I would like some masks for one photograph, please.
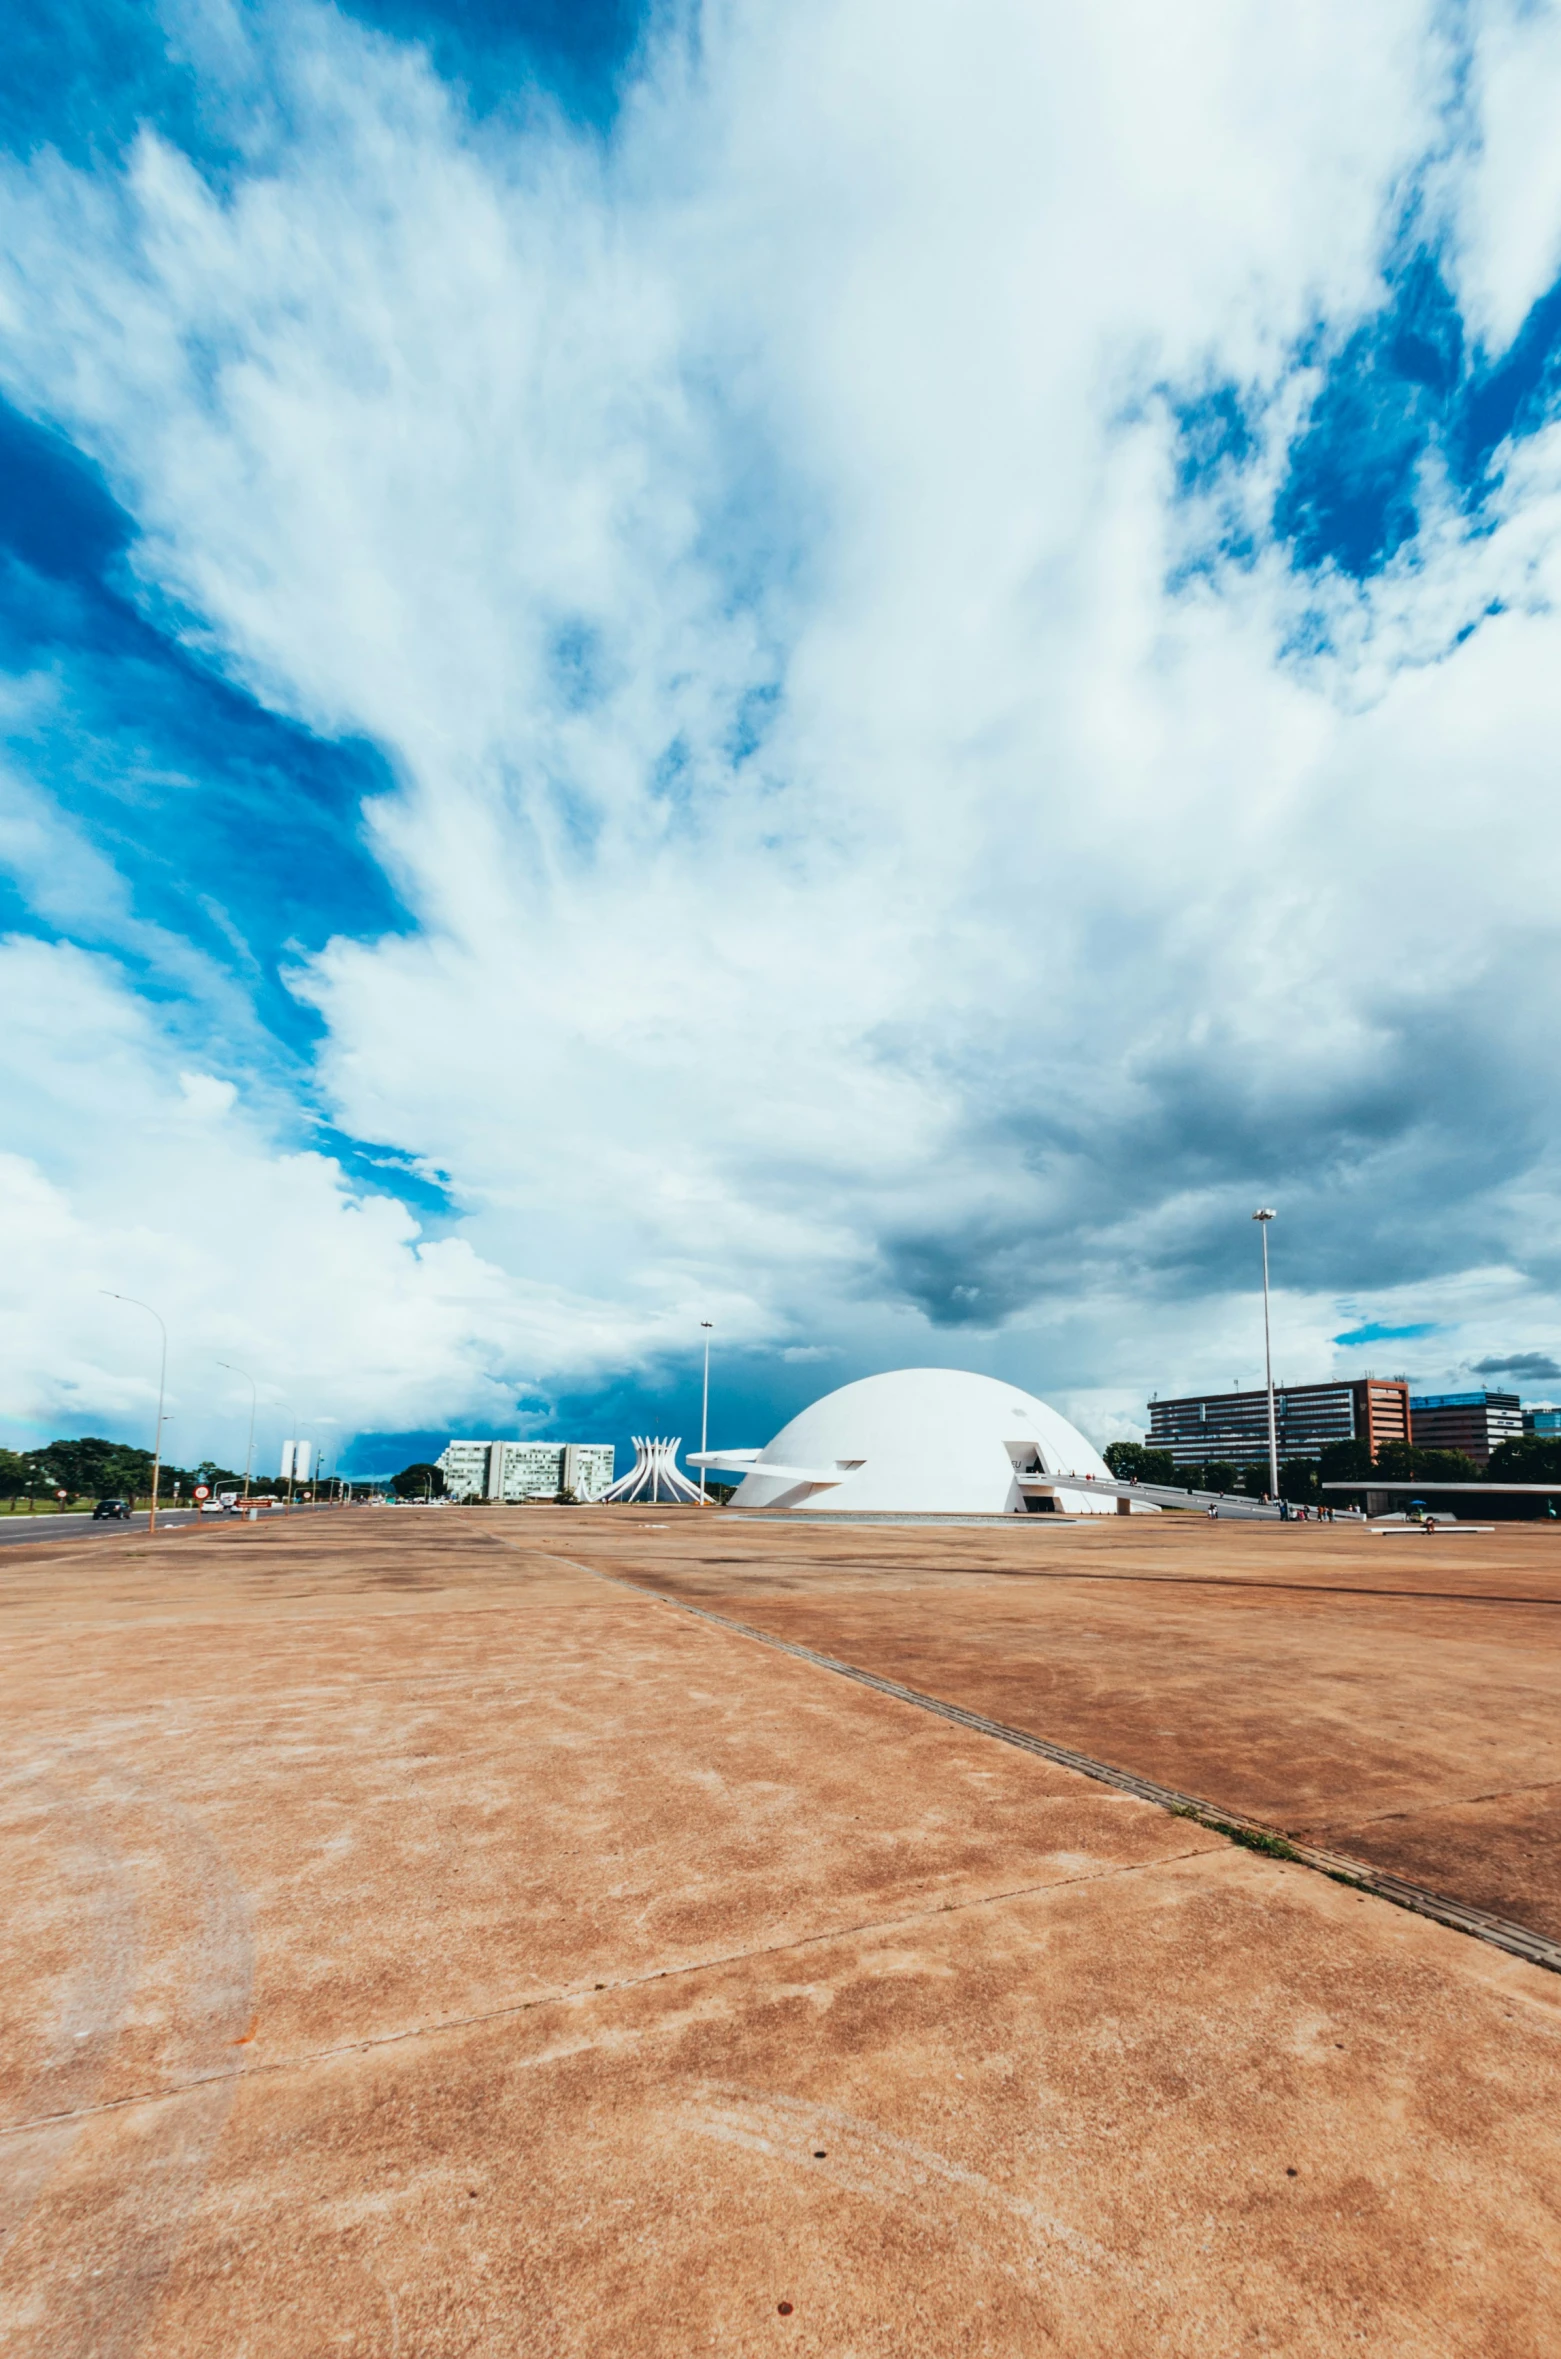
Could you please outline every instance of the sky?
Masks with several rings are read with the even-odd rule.
[[[253,1396],[261,1460],[297,1431],[365,1474],[468,1435],[698,1433],[701,1321],[712,1322],[711,1443],[757,1445],[811,1397],[875,1369],[935,1363],[998,1373],[1052,1401],[1099,1443],[1142,1433],[1149,1396],[1261,1379],[1258,1204],[1271,1205],[1276,1376],[1409,1373],[1420,1388],[1561,1385],[1561,1094],[1556,1091],[1561,829],[1561,7],[1529,0],[1061,5],[1059,0],[569,0],[34,0],[0,107],[0,1195],[0,1440],[151,1435],[160,1336],[168,1329],[169,1452],[242,1462]]]

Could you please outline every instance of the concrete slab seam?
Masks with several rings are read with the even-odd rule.
[[[1266,1580],[1252,1576],[1140,1574],[1087,1571],[1076,1568],[1054,1569],[1025,1564],[1014,1568],[988,1564],[977,1569],[996,1580],[1024,1579],[1065,1584],[1075,1582],[1208,1588],[1220,1592],[1254,1589],[1288,1596],[1352,1596],[1414,1602],[1523,1606],[1561,1609],[1561,1597],[1403,1589],[1361,1584]],[[726,1558],[684,1557],[679,1561],[701,1567],[711,1564],[747,1566],[762,1562],[768,1567],[817,1568],[830,1560],[807,1556],[758,1558],[747,1556]],[[906,1568],[892,1561],[855,1558],[849,1565],[852,1579],[873,1572],[898,1573]],[[495,1535],[488,1535],[498,1546],[507,1544]]]
[[[933,1903],[902,1914],[829,1927],[781,1941],[754,1946],[585,1987],[551,1991],[488,2010],[409,2027],[289,2057],[248,2061],[242,2068],[243,2081],[308,2069],[319,2064],[520,2017],[542,2010],[640,1990],[660,1982],[684,1979],[762,1958],[786,1956],[813,1947],[894,1932],[916,1924],[1175,1867],[1210,1854],[1200,1847],[1135,1861],[1113,1863],[1088,1874],[1072,1874],[974,1896]],[[170,2087],[135,2091],[116,2099],[0,2125],[0,2142],[44,2129],[141,2106],[171,2103],[235,2076],[240,2067],[227,2063],[215,2071],[189,2076]]]
[[[1561,1974],[1561,1942],[1411,1883],[1351,1857],[1295,1839],[1247,1815],[1173,1789],[877,1674],[617,1575],[571,1560],[553,1559],[679,1611],[1043,1759],[1200,1824],[1243,1847],[1308,1868],[1455,1931],[1472,1936],[1547,1971]]]

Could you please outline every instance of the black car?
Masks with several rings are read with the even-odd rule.
[[[130,1502],[121,1498],[102,1498],[97,1501],[93,1510],[93,1519],[129,1519],[132,1512]]]

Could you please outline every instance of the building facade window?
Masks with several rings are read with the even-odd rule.
[[[1410,1401],[1414,1441],[1418,1446],[1457,1450],[1483,1466],[1501,1442],[1522,1436],[1523,1415],[1518,1394],[1482,1391],[1446,1395],[1416,1396]]]
[[[459,1440],[451,1438],[437,1462],[443,1474],[450,1498],[515,1503],[531,1499],[552,1499],[567,1491],[582,1503],[600,1499],[612,1484],[615,1449],[611,1443],[567,1443],[547,1441]]]
[[[1374,1457],[1384,1441],[1409,1439],[1410,1417],[1407,1381],[1368,1379],[1275,1389],[1275,1416],[1280,1459],[1315,1458],[1330,1444],[1357,1439],[1366,1442]],[[1148,1446],[1169,1451],[1177,1466],[1192,1467],[1220,1461],[1236,1465],[1266,1466],[1268,1454],[1268,1401],[1266,1389],[1257,1389],[1150,1402]]]

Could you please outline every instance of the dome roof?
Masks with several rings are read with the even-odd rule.
[[[1044,1402],[999,1379],[963,1371],[935,1368],[896,1371],[859,1380],[823,1397],[790,1421],[749,1466],[732,1503],[739,1507],[805,1507],[814,1512],[984,1514],[1024,1512],[1019,1475],[1088,1474],[1111,1480],[1105,1462],[1074,1426]],[[1065,1512],[1114,1512],[1116,1498],[1069,1492],[1057,1502]]]

